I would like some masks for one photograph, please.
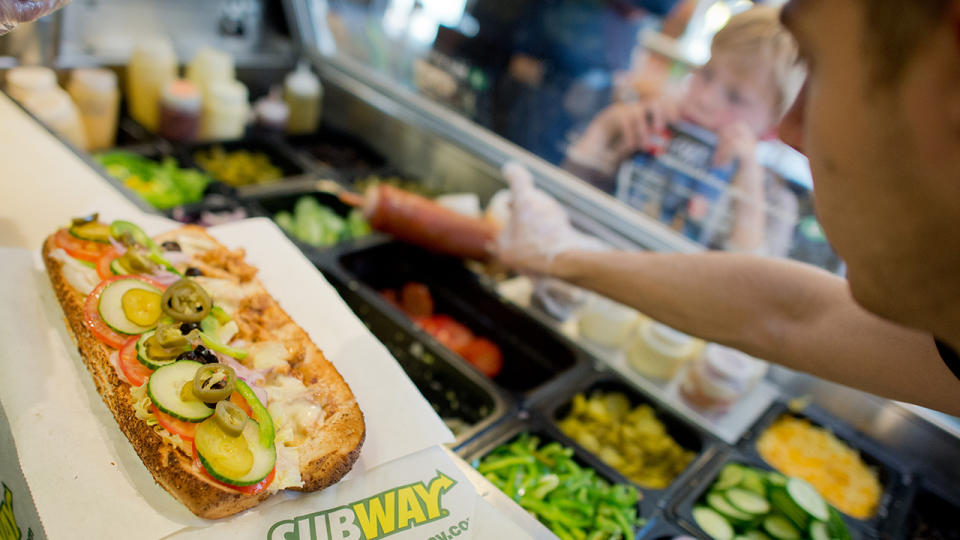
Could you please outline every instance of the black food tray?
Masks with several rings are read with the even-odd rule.
[[[306,135],[295,135],[285,137],[285,142],[298,151],[309,156],[318,166],[336,170],[357,172],[375,169],[385,166],[387,162],[383,156],[360,139],[354,136],[327,126],[323,126],[317,133]]]
[[[934,479],[924,479],[917,488],[910,498],[908,509],[901,524],[892,529],[896,532],[892,537],[912,540],[960,540],[960,525],[958,521],[960,517],[960,486],[946,486],[937,484]]]
[[[665,515],[660,515],[650,520],[646,526],[638,533],[637,540],[672,540],[679,537],[689,537],[688,533],[672,522]]]
[[[535,406],[558,432],[562,433],[558,422],[567,416],[572,406],[574,395],[582,393],[588,397],[596,391],[611,392],[619,392],[627,396],[633,407],[643,404],[650,405],[654,410],[658,419],[666,426],[667,432],[677,443],[696,454],[693,460],[667,488],[661,489],[649,488],[631,481],[626,476],[621,475],[624,481],[634,484],[644,495],[660,499],[666,499],[676,492],[716,454],[721,443],[707,432],[690,424],[675,413],[648,397],[634,386],[615,373],[607,372],[600,372],[580,380],[574,385]],[[564,435],[569,444],[579,447],[585,452],[590,453],[588,449],[582,447],[573,439]]]
[[[348,305],[373,334],[384,344],[420,391],[441,418],[458,417],[471,426],[457,435],[456,445],[464,443],[504,418],[511,409],[510,401],[504,396],[483,376],[447,358],[446,351],[437,350],[433,344],[423,342],[414,334],[385,313],[381,300],[360,289],[356,283],[347,283],[333,275],[327,274],[327,278]]]
[[[312,167],[306,163],[293,151],[281,143],[266,136],[253,136],[242,139],[225,141],[214,141],[178,146],[182,161],[192,167],[205,172],[218,181],[215,175],[209,172],[198,164],[194,156],[195,152],[206,151],[217,146],[222,147],[227,153],[244,150],[255,153],[261,153],[267,156],[272,164],[281,170],[281,179],[271,183],[280,183],[286,178],[302,176],[313,172]],[[239,186],[235,188],[242,192],[247,186]],[[266,184],[254,184],[250,186],[261,186]]]
[[[568,439],[548,421],[534,411],[520,413],[519,419],[501,424],[488,432],[473,442],[462,447],[456,452],[472,466],[476,460],[481,459],[500,446],[508,443],[525,433],[539,437],[541,446],[551,442],[557,442],[573,449],[575,461],[580,465],[593,469],[598,476],[613,484],[631,484],[617,472]],[[661,502],[659,498],[643,493],[637,507],[639,516],[649,519],[655,515]],[[646,527],[637,528],[637,534]]]
[[[883,490],[875,515],[868,519],[862,520],[844,515],[845,518],[863,525],[865,529],[879,533],[885,530],[885,524],[899,522],[906,511],[906,498],[913,481],[911,472],[878,443],[827,412],[816,405],[809,405],[801,412],[793,412],[786,402],[778,401],[745,433],[738,447],[739,451],[750,458],[766,463],[756,448],[756,442],[772,423],[785,414],[808,420],[814,425],[828,429],[840,440],[859,452],[865,463],[876,470]]]
[[[329,270],[357,280],[375,294],[382,289],[396,289],[411,281],[427,284],[434,299],[436,313],[449,315],[468,327],[477,335],[491,339],[500,347],[504,358],[503,371],[492,380],[500,388],[520,398],[528,398],[535,393],[559,386],[590,366],[585,354],[556,333],[486,288],[473,273],[466,269],[460,260],[434,254],[413,246],[394,242],[371,245],[361,243],[342,246],[327,258]],[[405,316],[399,309],[384,303],[382,308],[404,318],[405,327],[437,347],[442,346]],[[449,356],[456,362],[473,369],[466,361],[451,352]]]
[[[723,467],[729,463],[736,463],[746,466],[771,471],[775,470],[761,459],[743,454],[733,450],[727,453],[721,453],[706,467],[688,482],[684,490],[678,492],[671,505],[667,510],[670,517],[689,533],[701,539],[708,540],[712,538],[697,525],[692,514],[693,507],[698,504],[707,491],[713,484]],[[867,526],[865,522],[853,518],[841,513],[849,531],[854,540],[879,539],[878,532]]]

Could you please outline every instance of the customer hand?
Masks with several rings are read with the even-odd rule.
[[[616,168],[621,162],[632,154],[639,151],[650,151],[654,144],[654,136],[666,130],[668,124],[676,119],[676,107],[670,102],[662,100],[644,100],[639,102],[619,103],[608,106],[595,117],[580,139],[573,144],[568,152],[568,158],[576,162],[607,172]]]
[[[0,0],[0,35],[10,31],[19,23],[31,22],[65,5],[70,0]]]
[[[757,138],[749,126],[742,122],[737,122],[723,128],[718,132],[719,140],[714,155],[714,166],[726,166],[736,160],[742,165],[756,163]]]
[[[602,242],[577,231],[571,224],[565,211],[558,202],[542,191],[535,188],[531,174],[526,168],[516,163],[509,163],[503,167],[503,175],[510,184],[512,199],[510,219],[501,232],[496,247],[496,255],[502,263],[517,270],[542,275],[550,275],[553,259],[562,252],[572,250],[600,250],[605,248]]]

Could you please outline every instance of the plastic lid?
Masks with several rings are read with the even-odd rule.
[[[286,103],[281,100],[266,98],[257,101],[254,108],[256,116],[261,124],[279,129],[286,125],[289,118],[289,109]]]
[[[210,106],[229,106],[246,105],[248,101],[248,92],[246,87],[238,81],[233,80],[227,81],[216,81],[211,83],[207,89]]]
[[[310,71],[309,67],[306,63],[301,61],[298,65],[295,71],[288,74],[285,80],[285,85],[286,89],[295,94],[308,95],[318,94],[320,91],[320,83],[318,78]]]
[[[85,68],[74,70],[71,75],[71,84],[80,85],[92,91],[105,93],[113,91],[117,88],[117,78],[116,73],[108,69],[98,68]]]
[[[690,336],[658,322],[651,321],[643,326],[641,330],[641,335],[646,343],[653,349],[665,354],[672,356],[682,356],[688,354],[690,348],[695,342],[695,338]]]
[[[201,98],[200,93],[196,85],[189,81],[184,79],[179,79],[168,82],[164,87],[162,93],[162,102],[164,106],[188,111],[193,110],[199,110],[201,105]]]
[[[706,368],[711,374],[727,381],[743,381],[748,380],[756,375],[758,368],[758,361],[752,357],[738,350],[711,343],[704,348],[702,357]]]
[[[56,76],[52,69],[42,66],[19,66],[11,69],[7,72],[6,79],[8,90],[16,99],[25,99],[29,93],[44,92],[56,87],[57,83]]]

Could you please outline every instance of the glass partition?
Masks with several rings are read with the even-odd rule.
[[[752,134],[759,141],[747,161],[758,170],[745,182],[740,159],[717,160],[717,154],[726,154],[730,135],[697,123],[695,114],[668,116],[676,121],[660,122],[660,112],[637,106],[661,102],[688,109],[697,84],[718,86],[706,78],[718,77],[716,62],[710,62],[713,35],[755,4],[746,0],[334,0],[316,0],[322,23],[321,50],[358,60],[407,88],[451,109],[667,225],[706,247],[801,259],[838,272],[843,265],[828,246],[813,212],[809,167],[802,155],[775,139],[775,128]],[[764,95],[728,95],[741,90],[719,87],[723,98],[735,102],[761,99]],[[640,145],[626,134],[630,122],[647,122]],[[749,24],[728,33],[735,37],[751,33]],[[733,59],[734,68],[743,70],[743,63]],[[620,134],[599,136],[605,130]]]

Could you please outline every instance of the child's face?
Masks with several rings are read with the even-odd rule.
[[[715,53],[707,64],[693,74],[683,100],[679,103],[681,116],[685,119],[716,132],[736,122],[746,123],[758,137],[766,134],[775,123],[774,109],[777,96],[777,90],[769,69],[762,66],[753,65],[742,57],[729,53]]]

